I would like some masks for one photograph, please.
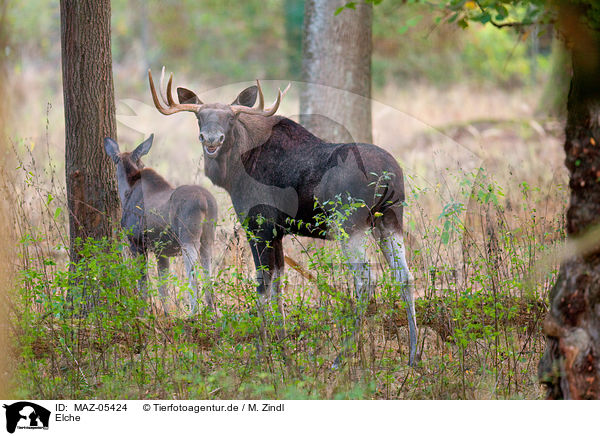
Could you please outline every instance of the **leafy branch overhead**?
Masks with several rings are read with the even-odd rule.
[[[435,19],[437,23],[445,22],[454,23],[465,29],[472,23],[490,24],[498,28],[511,27],[519,28],[537,24],[547,24],[555,22],[555,10],[553,6],[560,2],[547,0],[453,0],[447,1],[441,0],[395,0],[399,5],[410,4],[421,4],[429,6],[441,14]],[[593,0],[570,0],[570,5],[580,9],[587,25],[593,29],[600,29],[600,2]],[[336,16],[345,9],[355,10],[357,3],[353,1],[347,3],[335,11]],[[382,0],[365,0],[375,6],[382,4]],[[408,27],[412,27],[410,23],[406,23]]]
[[[595,0],[508,0],[476,0],[472,1],[462,0],[450,0],[450,2],[423,2],[435,6],[439,9],[444,10],[451,14],[448,21],[457,23],[462,27],[467,27],[470,22],[478,22],[484,24],[490,24],[498,28],[507,27],[522,27],[537,24],[549,24],[555,21],[557,7],[566,2],[573,9],[578,9],[585,25],[593,29],[600,29],[600,3]]]
[[[545,6],[546,0],[477,0],[473,1],[459,0],[452,0],[448,3],[444,2],[438,2],[437,7],[443,10],[445,9],[449,15],[448,22],[455,22],[460,26],[464,28],[468,27],[469,22],[475,22],[483,24],[490,24],[498,28],[507,27],[519,27],[528,26],[534,24],[544,24],[553,21],[553,17],[549,10]]]

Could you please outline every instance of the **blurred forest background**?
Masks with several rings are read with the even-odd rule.
[[[156,69],[163,65],[176,72],[176,80],[191,79],[202,91],[235,82],[262,79],[301,80],[303,0],[250,0],[242,3],[230,1],[171,1],[113,0],[112,5],[112,44],[116,99],[137,98],[148,101],[146,71],[152,66]],[[463,93],[492,98],[496,89],[516,94],[526,93],[520,101],[533,112],[547,113],[556,109],[541,97],[554,63],[562,62],[557,43],[553,45],[552,27],[530,27],[522,30],[500,29],[472,24],[465,30],[440,20],[427,6],[398,1],[385,1],[374,8],[372,77],[375,99],[410,112],[412,107],[398,107],[398,94],[415,87],[437,93],[441,99],[457,87],[467,86]],[[37,120],[49,101],[55,113],[61,111],[60,54],[60,18],[58,2],[50,0],[33,0],[24,2],[9,2],[8,17],[12,37],[4,52],[11,62],[15,100],[22,103],[23,113],[15,116],[20,124],[30,119]],[[27,137],[36,131],[26,123]],[[438,121],[414,112],[427,122]],[[554,83],[550,91],[566,88]],[[493,113],[479,113],[480,117],[494,117]],[[463,110],[468,113],[470,105],[463,105]],[[52,130],[61,129],[57,122]]]
[[[113,0],[112,5],[113,60],[119,96],[133,87],[126,77],[145,90],[145,76],[148,65],[165,64],[175,71],[199,78],[208,85],[215,85],[257,77],[300,80],[302,31],[304,8],[303,0],[251,0],[241,3],[230,1],[169,1]],[[514,88],[533,85],[542,82],[550,70],[553,33],[551,28],[536,28],[509,32],[481,26],[471,26],[465,33],[459,28],[440,21],[428,6],[399,1],[384,1],[374,9],[373,34],[373,77],[375,88],[380,90],[392,81],[397,86],[414,81],[441,86],[467,81],[479,85],[499,85]],[[8,13],[13,37],[8,49],[15,64],[16,72],[26,71],[30,68],[38,70],[60,63],[59,7],[55,0],[33,0],[25,2],[10,2]]]
[[[16,161],[4,190],[17,199],[13,217],[19,242],[15,268],[22,272],[23,314],[16,354],[21,376],[17,397],[119,397],[236,398],[240,397],[335,398],[540,398],[543,394],[537,378],[537,363],[544,347],[541,323],[558,265],[557,249],[564,239],[564,215],[567,199],[562,130],[569,64],[550,25],[499,29],[470,22],[464,30],[425,5],[410,1],[384,1],[373,8],[372,73],[373,141],[392,153],[404,165],[408,197],[405,225],[409,233],[410,265],[416,276],[421,345],[427,358],[418,372],[405,368],[404,321],[396,319],[398,299],[380,295],[385,307],[368,331],[366,350],[346,372],[332,373],[326,367],[338,340],[323,340],[339,323],[333,315],[324,321],[295,300],[287,303],[298,320],[297,330],[311,332],[292,337],[297,344],[302,377],[272,361],[268,369],[244,366],[250,352],[245,330],[211,342],[212,326],[207,327],[207,343],[200,341],[196,329],[167,322],[152,334],[165,342],[161,349],[129,343],[133,333],[97,333],[56,355],[43,343],[57,341],[56,350],[67,347],[44,310],[53,311],[34,295],[55,295],[55,281],[68,259],[67,224],[64,181],[64,123],[61,75],[60,12],[57,0],[8,1],[7,18],[11,31],[3,52],[8,62],[8,84],[11,100],[8,122],[11,149],[7,158]],[[196,123],[189,116],[163,118],[152,106],[147,79],[148,68],[158,72],[162,64],[175,73],[175,82],[210,96],[209,100],[229,101],[258,77],[270,102],[278,85],[294,83],[279,112],[292,117],[299,113],[297,82],[301,80],[304,4],[303,0],[179,0],[112,0],[112,51],[119,143],[129,151],[151,133],[156,133],[155,145],[146,162],[175,184],[202,182],[216,195],[220,208],[216,262],[230,301],[253,293],[251,260],[243,237],[231,248],[231,235],[238,231],[228,195],[203,177]],[[325,292],[303,274],[288,267],[285,292],[293,299]],[[307,251],[320,248],[286,239],[286,251],[308,271],[321,269]],[[235,316],[223,318],[224,330],[244,319],[236,307]],[[55,377],[36,384],[30,374],[51,374]],[[38,313],[28,313],[27,301],[39,302]],[[168,360],[165,349],[180,357]],[[147,351],[152,373],[142,357]],[[333,272],[328,284],[341,280]]]

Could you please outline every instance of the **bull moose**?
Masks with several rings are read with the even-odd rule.
[[[273,106],[265,108],[260,82],[243,90],[231,104],[203,103],[195,93],[185,88],[177,88],[179,104],[172,99],[172,73],[164,93],[163,85],[164,67],[160,82],[160,101],[149,69],[149,82],[154,105],[164,116],[186,111],[196,114],[199,128],[199,139],[203,147],[205,174],[212,182],[228,191],[239,220],[245,224],[257,275],[259,301],[270,299],[280,305],[279,282],[284,269],[283,238],[287,233],[324,239],[334,239],[342,232],[341,244],[355,283],[355,293],[360,301],[366,301],[372,294],[366,250],[366,243],[371,233],[376,237],[406,304],[408,318],[410,350],[409,364],[415,364],[417,330],[413,296],[413,279],[406,262],[403,235],[403,204],[405,196],[402,170],[394,158],[379,146],[361,143],[326,143],[292,120],[275,114],[286,91],[279,90]],[[361,200],[364,207],[356,207],[339,226],[331,224],[336,221],[321,218],[329,216],[340,199]]]

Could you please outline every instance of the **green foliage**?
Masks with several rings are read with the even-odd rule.
[[[517,36],[513,34],[488,26],[476,32],[476,37],[465,43],[462,56],[473,77],[486,77],[489,82],[508,84],[521,84],[528,81],[532,74],[532,65],[538,62],[538,67],[542,67],[545,56],[539,56],[539,59],[530,59],[527,52],[528,48],[527,44]]]
[[[257,77],[277,78],[285,76],[288,70],[285,46],[286,38],[284,23],[283,2],[254,0],[242,2],[213,0],[200,3],[196,1],[168,2],[150,1],[131,9],[129,1],[114,1],[113,10],[114,21],[126,20],[127,25],[117,26],[113,36],[115,60],[120,63],[131,51],[130,45],[139,38],[141,28],[146,25],[149,34],[145,56],[151,64],[168,65],[170,69],[186,74],[202,77],[212,82],[227,80],[246,80]],[[146,12],[145,17],[138,12],[142,6]],[[301,47],[297,44],[289,53]]]
[[[51,0],[19,1],[14,0],[7,2],[7,14],[8,26],[10,27],[12,36],[8,42],[18,47],[25,54],[32,53],[30,54],[48,53],[60,38],[60,15],[59,2]],[[39,12],[44,10],[44,14]]]
[[[469,22],[478,22],[482,24],[490,23],[496,25],[512,25],[516,23],[527,25],[549,19],[545,6],[546,0],[477,0],[473,1],[459,0],[450,0],[450,2],[433,2],[439,9],[446,9],[454,13],[450,16],[449,22],[455,22],[462,27],[467,27]]]
[[[353,295],[353,279],[340,246],[295,240],[302,248],[309,279],[294,279],[292,269],[284,279],[285,337],[280,335],[283,320],[276,309],[257,310],[253,272],[244,260],[216,267],[214,279],[219,314],[206,311],[191,318],[184,309],[171,307],[169,317],[158,316],[137,290],[143,262],[128,256],[121,240],[81,241],[82,258],[78,263],[62,268],[50,257],[37,258],[25,253],[37,253],[45,238],[28,233],[21,240],[25,257],[20,286],[15,290],[12,337],[17,396],[43,398],[185,398],[210,399],[255,398],[309,399],[314,398],[539,398],[535,365],[543,348],[541,321],[545,312],[546,293],[557,274],[554,264],[534,286],[530,279],[536,261],[551,249],[551,235],[564,235],[561,222],[546,222],[536,216],[542,191],[523,181],[519,206],[512,209],[521,219],[506,216],[504,190],[481,169],[463,175],[458,181],[466,201],[448,200],[438,216],[416,220],[420,204],[429,195],[440,195],[429,188],[414,187],[408,195],[409,233],[421,235],[409,251],[411,269],[417,276],[417,288],[425,296],[416,300],[420,342],[426,348],[417,370],[408,367],[406,317],[401,287],[393,279],[386,264],[373,266],[377,300],[369,302],[360,332],[341,370],[331,371],[331,364],[355,329],[357,303]],[[341,229],[348,216],[365,202],[342,196],[324,206],[323,223]],[[168,286],[179,291],[187,287],[171,276]],[[157,283],[149,283],[150,297],[157,303]],[[373,259],[382,259],[377,246],[369,246]],[[482,224],[468,221],[469,213],[486,221]],[[481,226],[489,228],[484,235],[474,231]],[[460,257],[463,267],[457,272]]]
[[[451,14],[447,22],[456,22],[460,27],[465,28],[471,23],[490,24],[497,27],[512,27],[525,28],[534,24],[546,24],[556,20],[556,7],[561,5],[561,1],[555,2],[548,0],[451,0],[449,1],[431,1],[423,2],[440,11],[442,15]],[[595,0],[570,0],[563,2],[580,11],[584,22],[593,29],[600,29],[600,4]]]
[[[164,64],[181,79],[191,78],[209,85],[259,78],[299,80],[301,75],[301,44],[304,0],[227,2],[211,0],[199,3],[191,0],[176,2],[114,0],[112,4],[112,45],[117,94],[129,96],[147,88],[146,79],[131,71],[145,72],[148,67],[159,68]],[[450,2],[455,11],[449,15],[446,2],[411,1],[374,1],[372,78],[376,87],[382,87],[389,81],[400,84],[407,80],[424,80],[441,86],[466,80],[486,83],[527,84],[534,70],[547,71],[535,65],[545,61],[544,56],[532,55],[529,51],[532,39],[505,29],[484,29],[472,24],[466,34],[446,23],[482,23],[481,13],[469,6],[474,2]],[[60,62],[60,20],[58,3],[45,0],[30,0],[26,2],[12,2],[8,10],[13,36],[9,47],[20,51],[15,67],[20,68],[20,59],[37,62],[41,59],[53,65]],[[509,12],[507,20],[520,19],[529,10],[523,6],[513,10],[508,2],[505,6]],[[61,78],[57,75],[50,84],[57,89]],[[438,14],[431,14],[433,4]],[[349,6],[344,13],[353,13]],[[489,2],[479,2],[485,7]],[[495,21],[497,14],[490,14]]]
[[[381,86],[390,81],[401,83],[407,80],[423,80],[442,86],[457,82],[522,86],[539,80],[548,73],[548,51],[545,47],[541,52],[532,52],[533,36],[511,30],[473,24],[463,31],[457,26],[447,24],[455,14],[431,14],[432,5],[414,1],[400,5],[396,2],[384,2],[374,8],[373,45],[373,81],[376,86]]]
[[[288,61],[287,76],[288,80],[301,80],[302,62],[302,40],[304,20],[304,10],[305,0],[285,0],[283,10],[285,20],[284,24],[285,28],[287,60]]]

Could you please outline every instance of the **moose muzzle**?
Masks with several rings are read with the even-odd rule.
[[[217,154],[219,148],[223,143],[225,139],[225,135],[221,132],[200,132],[199,139],[203,145],[206,152],[209,156],[213,156]]]

